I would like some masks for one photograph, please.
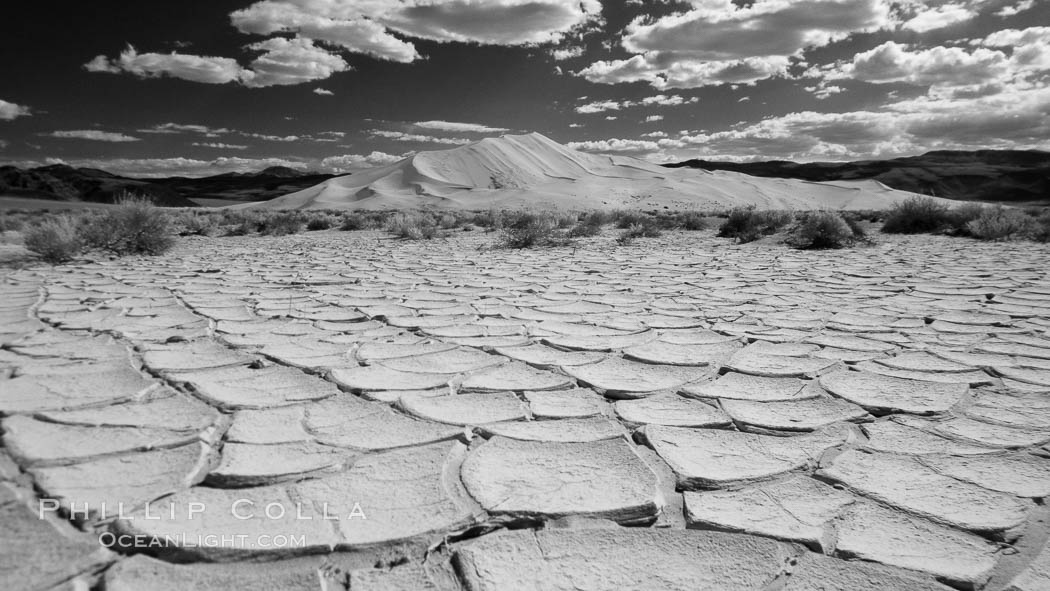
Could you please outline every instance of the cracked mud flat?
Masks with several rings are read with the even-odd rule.
[[[567,250],[501,251],[481,249],[492,237],[469,233],[429,242],[400,242],[369,232],[326,232],[282,238],[191,238],[167,256],[4,271],[0,287],[0,576],[4,589],[295,589],[479,589],[1050,590],[1050,248],[1038,245],[989,244],[937,237],[881,237],[877,247],[803,253],[769,245],[733,245],[704,233],[677,233],[619,248],[604,236]]]

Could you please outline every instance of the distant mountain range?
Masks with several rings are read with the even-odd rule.
[[[747,163],[717,162],[696,159],[664,165],[673,168],[694,168],[730,171],[761,177],[793,178],[814,181],[830,181],[860,179],[873,179],[895,189],[957,200],[971,200],[1010,203],[1038,203],[1050,205],[1050,151],[981,150],[977,151],[933,151],[919,156],[869,161],[796,163],[788,161],[751,162]]]
[[[38,198],[63,201],[83,201],[99,203],[113,203],[125,193],[148,197],[158,205],[176,207],[193,207],[198,205],[193,199],[219,199],[235,201],[264,201],[309,187],[329,179],[336,175],[302,172],[286,167],[271,167],[255,173],[228,173],[200,178],[175,177],[148,179],[129,178],[90,168],[76,168],[59,164],[28,169],[11,166],[0,166],[0,195]]]

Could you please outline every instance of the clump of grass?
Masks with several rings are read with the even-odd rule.
[[[336,221],[328,213],[316,213],[308,216],[306,223],[306,231],[318,231],[330,229],[336,225]]]
[[[603,226],[610,221],[609,215],[604,212],[599,211],[595,211],[578,217],[578,221],[569,232],[569,238],[597,236],[601,234]]]
[[[77,225],[71,217],[65,216],[59,216],[47,219],[36,225],[29,226],[25,229],[23,238],[24,246],[29,250],[37,254],[45,261],[51,264],[58,264],[71,260],[80,254],[85,246]]]
[[[88,245],[118,255],[140,254],[159,255],[169,250],[175,242],[173,225],[166,212],[155,206],[147,199],[125,195],[118,202],[116,207],[105,210],[99,215],[92,215],[84,217],[80,228],[81,236]]]
[[[1038,216],[1033,218],[1032,228],[1029,237],[1033,240],[1044,243],[1050,242],[1050,208],[1039,214]]]
[[[663,232],[656,220],[652,219],[644,219],[641,223],[635,224],[626,229],[617,239],[617,243],[621,245],[628,245],[632,243],[638,238],[649,238],[660,237]]]
[[[394,215],[388,220],[386,229],[400,238],[407,240],[427,240],[435,238],[440,234],[437,222],[429,214],[415,213],[399,213]]]
[[[504,219],[498,246],[502,248],[511,248],[516,249],[540,247],[564,246],[572,243],[569,234],[565,229],[560,227],[564,216],[548,212],[533,213],[529,212],[518,212],[518,213],[506,215]]]
[[[1021,238],[1032,235],[1036,225],[1032,217],[1019,210],[996,205],[992,207],[984,207],[978,215],[966,223],[966,228],[973,237],[983,240],[1002,241]]]
[[[915,196],[898,203],[888,212],[881,231],[885,233],[907,234],[932,233],[949,228],[953,225],[953,217],[948,207],[929,197]]]
[[[826,211],[806,213],[792,231],[787,243],[801,249],[838,249],[852,244],[860,238],[853,230],[848,222],[840,215],[834,212]]]
[[[708,223],[706,217],[701,212],[695,211],[684,211],[677,215],[679,225],[683,230],[690,231],[702,231],[708,229]]]
[[[367,221],[364,217],[355,213],[351,213],[343,216],[340,224],[339,229],[343,231],[350,231],[363,230],[367,228]]]
[[[182,236],[192,235],[211,236],[216,236],[219,232],[219,218],[213,215],[209,212],[199,212],[191,210],[182,211],[180,216],[175,217],[174,223],[178,228],[178,234]]]
[[[755,241],[766,235],[772,235],[792,222],[794,218],[790,212],[775,210],[758,211],[754,206],[743,208],[735,208],[729,214],[725,222],[719,227],[718,236],[735,239],[738,243],[745,243]]]
[[[283,236],[296,234],[302,231],[305,223],[301,215],[297,212],[269,212],[269,214],[262,218],[259,230],[261,234],[269,236]]]

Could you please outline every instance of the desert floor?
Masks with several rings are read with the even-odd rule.
[[[0,561],[8,589],[83,589],[81,582],[109,590],[200,589],[717,589],[1039,589],[1050,588],[1050,260],[1048,245],[987,243],[942,237],[880,237],[874,246],[835,251],[797,251],[766,242],[738,246],[707,233],[671,233],[618,248],[610,235],[582,241],[578,249],[489,250],[494,235],[471,231],[428,242],[399,242],[380,233],[327,231],[279,238],[186,238],[166,256],[8,270],[0,283],[0,407],[4,434],[0,460]]]

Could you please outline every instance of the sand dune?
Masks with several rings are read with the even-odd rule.
[[[792,209],[883,209],[913,194],[891,189],[876,181],[809,182],[791,179],[763,178],[732,172],[665,168],[633,157],[587,154],[571,149],[537,133],[490,138],[450,150],[422,152],[393,164],[329,180],[315,186],[262,203],[233,206],[273,209],[387,209],[430,208],[446,209],[529,208],[588,209],[630,208],[705,209],[753,205],[763,208]]]

